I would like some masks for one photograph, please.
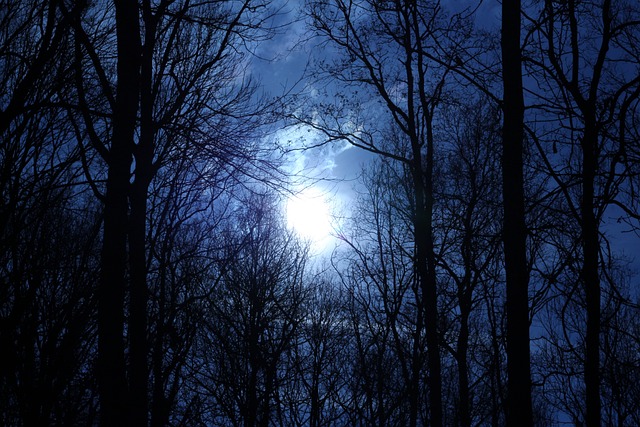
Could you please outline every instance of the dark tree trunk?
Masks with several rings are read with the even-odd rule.
[[[467,427],[471,426],[469,385],[468,374],[468,359],[467,354],[468,350],[469,328],[468,322],[470,305],[465,304],[460,306],[461,314],[461,322],[459,335],[456,348],[458,371],[459,419],[459,425],[463,427]]]
[[[158,310],[152,357],[152,366],[154,382],[152,391],[153,395],[151,406],[150,423],[151,427],[161,427],[168,424],[168,417],[170,410],[170,402],[166,399],[163,385],[165,380],[163,367],[165,324],[166,320],[165,316],[166,308],[166,269],[164,265],[160,268],[160,279],[158,303]]]
[[[463,427],[469,427],[471,424],[468,358],[469,338],[470,333],[469,328],[469,319],[472,307],[472,290],[474,286],[473,277],[473,267],[472,242],[474,235],[474,231],[471,225],[475,200],[468,207],[464,217],[464,234],[461,251],[464,267],[464,276],[458,284],[458,297],[460,313],[460,329],[456,345],[456,356],[458,368],[459,425]]]
[[[428,382],[429,396],[430,425],[437,426],[442,426],[442,388],[440,349],[438,326],[437,286],[435,270],[435,256],[433,246],[432,204],[432,173],[433,145],[429,139],[426,157],[427,170],[423,172],[422,165],[422,159],[418,142],[414,144],[413,184],[416,207],[414,224],[415,230],[416,260],[416,267],[422,293],[422,308],[424,312],[425,328],[425,334],[427,345]]]
[[[310,395],[310,412],[309,427],[320,427],[321,423],[321,405],[319,397],[319,393],[321,369],[320,364],[317,359],[320,355],[316,355],[314,359],[312,370],[312,379]]]
[[[146,280],[146,259],[145,242],[147,187],[138,181],[138,170],[141,164],[137,164],[136,171],[136,179],[132,186],[131,197],[131,211],[129,233],[129,251],[131,274],[129,328],[130,352],[130,382],[131,419],[135,426],[147,426],[148,357],[147,342],[147,308],[148,294]]]
[[[134,40],[139,39],[137,6],[135,2],[123,1],[116,1],[116,26],[118,55],[117,72],[116,105],[113,114],[113,132],[110,150],[108,156],[108,172],[104,212],[104,229],[101,279],[99,287],[98,324],[98,362],[97,377],[99,386],[100,406],[100,421],[102,426],[121,426],[126,424],[128,401],[124,344],[124,311],[127,249],[128,195],[130,172],[138,103],[138,68],[139,48]]]
[[[156,34],[156,19],[153,15],[149,4],[146,0],[143,4],[143,15],[145,36],[140,59],[140,133],[139,140],[134,152],[135,162],[135,172],[131,195],[130,239],[129,244],[131,272],[130,318],[130,333],[131,353],[130,366],[132,413],[132,420],[140,427],[148,424],[148,391],[149,369],[148,365],[147,314],[148,298],[146,252],[146,225],[148,190],[153,174],[153,165],[155,130],[153,122],[153,112],[154,98],[152,86],[153,82],[153,56]],[[138,44],[140,39],[138,26]]]
[[[423,320],[424,310],[417,310],[416,317],[416,323],[412,348],[411,367],[411,374],[410,381],[408,386],[409,390],[409,405],[410,409],[409,418],[409,427],[417,427],[419,404],[420,377],[422,354],[421,341],[420,336],[423,329]]]
[[[599,427],[601,423],[600,377],[599,371],[600,359],[599,337],[600,333],[600,286],[598,262],[599,254],[599,236],[598,223],[594,211],[594,184],[597,166],[596,162],[597,132],[593,125],[595,117],[591,120],[587,115],[585,132],[582,141],[583,166],[582,175],[582,202],[581,206],[582,222],[583,256],[582,277],[585,289],[587,321],[586,332],[585,376],[586,396],[586,423],[588,427]]]
[[[433,178],[434,156],[433,110],[439,102],[441,88],[428,95],[426,91],[426,66],[423,52],[417,3],[410,3],[411,22],[418,47],[416,65],[418,69],[417,82],[418,106],[411,101],[408,105],[409,127],[411,131],[414,174],[414,189],[416,197],[415,239],[416,251],[416,266],[422,289],[422,308],[425,314],[424,321],[427,352],[430,425],[438,427],[443,425],[442,392],[442,379],[441,368],[437,281],[433,231]],[[405,65],[410,99],[413,98],[414,86],[414,75],[409,66],[413,54],[408,37],[404,47],[409,59]],[[423,170],[422,143],[426,145]],[[444,83],[444,75],[440,83]],[[422,109],[421,114],[415,114]]]
[[[532,418],[528,293],[529,276],[526,258],[526,228],[524,210],[523,164],[524,110],[520,40],[521,13],[520,8],[520,0],[504,0],[502,4],[502,54],[504,99],[503,110],[504,116],[502,153],[504,219],[503,234],[507,296],[507,371],[508,375],[507,426],[532,426]]]

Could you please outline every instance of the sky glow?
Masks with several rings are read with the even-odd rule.
[[[303,190],[297,194],[289,197],[286,203],[287,224],[292,229],[299,234],[301,238],[309,240],[315,249],[321,249],[327,242],[331,235],[331,214],[330,203],[326,195],[316,188],[312,187]]]

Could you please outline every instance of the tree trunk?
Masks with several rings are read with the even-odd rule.
[[[136,179],[132,186],[131,197],[131,212],[129,228],[129,252],[131,272],[129,327],[130,355],[129,367],[130,381],[131,421],[137,426],[146,426],[148,401],[147,392],[148,387],[147,310],[148,291],[146,281],[146,256],[145,245],[147,186],[139,182],[138,171],[140,165],[136,159]]]
[[[507,426],[532,426],[532,418],[528,294],[528,286],[529,276],[526,258],[526,228],[524,210],[523,161],[524,107],[520,42],[521,21],[520,0],[504,0],[502,4],[502,55],[504,96],[503,113],[504,122],[503,126],[502,161],[504,218],[503,235],[507,296],[507,371],[508,375]]]
[[[468,358],[469,338],[470,333],[469,328],[469,319],[472,307],[472,292],[474,285],[472,266],[474,261],[472,257],[472,242],[474,235],[474,231],[471,223],[473,215],[473,206],[476,204],[471,202],[464,215],[464,233],[461,250],[464,267],[464,275],[461,281],[458,285],[457,296],[459,304],[460,314],[460,329],[456,345],[456,356],[458,368],[459,425],[463,427],[468,427],[471,425],[469,380]]]
[[[600,360],[599,338],[600,332],[600,286],[598,262],[599,254],[599,235],[598,224],[594,211],[594,184],[597,166],[596,161],[597,132],[593,125],[595,117],[591,120],[588,114],[586,118],[585,132],[582,141],[583,166],[582,175],[582,201],[581,206],[582,222],[583,256],[582,277],[585,288],[587,323],[586,330],[585,378],[586,394],[586,427],[599,427],[601,423],[600,380],[599,370]]]
[[[126,379],[126,365],[124,351],[124,311],[126,268],[129,178],[138,104],[138,66],[139,50],[135,40],[139,39],[137,7],[135,2],[123,1],[116,1],[116,25],[118,56],[117,71],[116,103],[113,115],[113,130],[111,146],[108,156],[108,171],[104,211],[104,231],[101,259],[102,267],[99,287],[98,318],[98,361],[97,376],[99,387],[100,409],[100,421],[102,426],[120,426],[127,423],[128,397]]]
[[[320,378],[320,365],[318,361],[317,362],[318,355],[314,355],[314,358],[312,370],[312,378],[310,396],[310,412],[309,427],[320,427],[321,415],[321,408],[319,396]]]
[[[131,272],[130,317],[130,342],[131,348],[130,363],[132,418],[136,425],[143,426],[148,424],[148,392],[149,368],[148,364],[147,313],[148,298],[146,252],[146,225],[148,190],[153,174],[153,165],[155,130],[153,122],[153,108],[154,102],[153,87],[153,54],[156,36],[156,20],[152,13],[150,5],[145,1],[143,5],[143,15],[145,36],[140,58],[140,131],[138,144],[134,152],[135,160],[135,178],[132,184],[131,197],[130,239],[129,244]],[[138,43],[140,43],[140,30],[138,25]]]
[[[421,341],[420,337],[423,329],[423,320],[424,310],[417,310],[416,317],[416,323],[412,347],[411,366],[411,375],[408,387],[409,391],[409,405],[410,409],[409,418],[409,427],[416,427],[418,418],[419,404],[420,378],[422,354]],[[415,291],[416,301],[418,298],[418,291]]]
[[[468,349],[469,329],[468,323],[469,313],[468,306],[463,307],[461,304],[461,322],[459,335],[456,348],[458,369],[459,420],[458,426],[467,427],[471,426],[470,405],[470,399],[468,373],[468,360],[467,353]]]
[[[168,424],[168,418],[170,410],[170,402],[165,398],[164,387],[163,387],[165,378],[163,370],[164,352],[164,341],[166,317],[166,283],[167,269],[163,261],[161,262],[158,304],[158,309],[155,334],[155,340],[153,344],[152,363],[153,377],[154,381],[152,390],[153,396],[151,405],[150,424],[153,427],[161,427]],[[163,254],[168,253],[163,250]]]
[[[435,258],[433,248],[432,207],[431,184],[432,180],[430,168],[423,173],[421,165],[422,161],[418,143],[414,152],[414,191],[416,206],[416,217],[414,221],[416,252],[416,267],[421,286],[422,296],[421,306],[424,312],[425,328],[425,334],[427,345],[427,360],[429,373],[428,377],[430,424],[437,427],[442,425],[441,365],[438,326],[437,287],[435,271]],[[427,164],[430,164],[432,156],[432,147],[430,143],[427,155]]]

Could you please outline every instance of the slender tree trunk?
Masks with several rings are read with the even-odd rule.
[[[418,148],[414,154],[414,193],[416,205],[415,231],[416,251],[416,266],[422,292],[422,308],[424,312],[425,328],[425,334],[427,345],[427,360],[429,373],[428,378],[430,425],[437,426],[442,426],[441,364],[438,325],[437,288],[435,269],[435,260],[433,248],[432,209],[431,183],[432,179],[430,170],[423,172],[421,165],[422,159]],[[432,155],[428,148],[427,163],[431,162]]]
[[[141,48],[140,65],[140,132],[138,144],[134,152],[135,162],[135,173],[131,193],[130,243],[129,241],[131,272],[130,318],[130,333],[131,353],[130,357],[131,397],[133,407],[132,420],[139,426],[146,426],[148,422],[148,387],[149,373],[147,327],[148,322],[147,313],[148,298],[146,252],[146,224],[148,193],[148,188],[153,176],[153,164],[155,131],[153,121],[153,111],[154,99],[152,86],[153,82],[153,53],[155,46],[156,21],[148,1],[143,1],[143,9],[144,29],[145,33],[144,44]],[[139,26],[137,30],[138,43],[140,43]]]
[[[163,370],[164,352],[164,343],[165,325],[166,319],[165,315],[166,311],[166,285],[167,267],[163,262],[160,267],[160,278],[158,303],[157,326],[155,340],[153,345],[152,366],[154,382],[152,391],[153,395],[151,406],[150,423],[151,427],[161,427],[168,424],[168,419],[170,404],[165,397],[164,388],[164,375]],[[163,254],[167,254],[166,246],[163,251]]]
[[[599,233],[597,220],[594,211],[594,185],[597,165],[596,160],[597,132],[590,123],[595,123],[587,117],[585,131],[582,142],[583,167],[582,174],[582,201],[581,206],[582,222],[583,256],[582,277],[585,289],[587,321],[586,330],[585,380],[586,392],[586,421],[587,427],[599,427],[601,423],[600,377],[599,369],[600,363],[600,349],[599,345],[600,327],[600,295],[601,291],[600,286],[598,262],[599,254]]]
[[[439,325],[439,315],[437,299],[438,293],[437,289],[436,260],[434,247],[433,226],[433,174],[434,152],[434,139],[431,122],[430,112],[426,124],[427,135],[426,170],[423,178],[424,182],[425,238],[427,269],[426,283],[428,287],[427,299],[425,306],[427,312],[425,316],[426,324],[426,335],[428,346],[429,382],[431,411],[431,425],[440,426],[444,425],[442,405],[442,384]]]
[[[423,320],[424,310],[417,310],[416,317],[416,324],[412,348],[411,367],[411,375],[409,387],[409,401],[410,405],[409,422],[409,427],[417,427],[419,401],[420,380],[421,362],[422,358],[421,337],[423,326]],[[417,298],[418,292],[416,289],[415,293]]]
[[[524,210],[523,164],[524,110],[520,40],[521,15],[520,0],[504,0],[502,4],[502,54],[504,99],[503,112],[504,116],[502,153],[504,219],[503,236],[505,259],[507,298],[507,371],[508,375],[507,426],[532,426],[532,418],[528,293],[529,276],[526,258],[526,228]]]
[[[498,427],[501,425],[500,421],[505,409],[503,402],[504,392],[504,385],[502,379],[501,354],[502,356],[501,344],[504,334],[501,327],[502,323],[501,317],[494,301],[493,286],[484,283],[485,290],[486,308],[490,326],[491,342],[491,360],[489,370],[491,388],[491,426]]]
[[[312,369],[312,377],[310,397],[310,414],[309,427],[319,427],[321,419],[321,412],[319,396],[320,370],[320,365],[314,358]]]
[[[258,417],[258,407],[259,403],[258,396],[258,378],[261,367],[259,348],[259,329],[258,310],[257,305],[259,305],[256,284],[252,283],[249,295],[249,328],[248,335],[246,339],[248,363],[247,362],[248,372],[248,376],[245,393],[246,393],[244,413],[242,415],[244,427],[257,427]]]
[[[145,249],[146,209],[146,186],[138,182],[138,176],[132,186],[131,197],[131,207],[129,244],[131,272],[129,327],[130,351],[130,381],[131,421],[137,426],[146,426],[148,401],[147,393],[148,385],[148,370],[147,319],[147,309],[148,293],[146,283],[146,253]],[[137,171],[140,165],[136,166]]]
[[[572,97],[584,119],[584,132],[580,141],[580,146],[582,153],[582,170],[580,175],[582,187],[579,222],[581,229],[583,260],[581,271],[581,278],[585,291],[587,324],[586,331],[584,378],[586,393],[586,426],[591,427],[601,426],[600,367],[601,287],[599,273],[599,219],[595,214],[596,204],[595,184],[598,171],[598,143],[599,137],[598,104],[600,97],[599,86],[603,78],[610,44],[615,40],[617,31],[612,26],[614,19],[611,0],[603,0],[593,10],[600,8],[601,20],[597,27],[601,42],[597,54],[589,61],[584,58],[580,43],[580,33],[584,30],[579,23],[583,12],[579,10],[579,2],[575,0],[568,0],[566,10],[563,5],[562,13],[567,13],[568,18],[571,44],[571,77],[563,76],[564,86]],[[588,92],[584,95],[580,88],[586,80],[582,73],[585,62],[593,64]],[[547,2],[547,8],[555,13],[561,12],[554,9],[553,3]],[[613,193],[610,192],[599,197],[606,202]],[[553,41],[553,35],[557,33],[552,25],[549,38]],[[555,71],[562,76],[564,71],[559,64]],[[585,16],[584,21],[590,20],[591,16]],[[628,100],[637,97],[637,93]],[[558,63],[557,56],[552,56]]]
[[[139,37],[137,7],[136,2],[116,1],[117,69],[116,105],[113,114],[113,132],[110,150],[108,156],[108,171],[104,212],[104,232],[101,258],[102,266],[99,289],[98,318],[98,360],[97,377],[99,386],[100,408],[100,421],[102,426],[121,426],[127,424],[128,398],[126,378],[126,364],[124,352],[124,312],[126,269],[129,178],[138,104],[138,66],[139,48],[135,41]]]
[[[456,350],[457,354],[458,374],[459,416],[459,425],[463,427],[469,427],[471,424],[470,409],[469,383],[468,376],[468,360],[467,353],[468,349],[469,327],[468,325],[469,311],[466,307],[461,307],[461,321],[460,330]]]
[[[469,321],[472,305],[472,288],[473,274],[472,267],[473,263],[472,254],[472,249],[473,229],[471,225],[473,213],[473,209],[470,205],[465,214],[464,225],[464,235],[461,249],[464,266],[464,277],[458,285],[458,297],[460,313],[460,329],[456,345],[456,352],[458,368],[459,421],[459,426],[468,427],[471,425],[470,400],[468,369],[469,325]]]

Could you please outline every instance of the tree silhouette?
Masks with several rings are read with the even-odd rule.
[[[638,202],[640,178],[640,49],[640,9],[629,0],[503,1],[499,17],[490,3],[388,0],[314,0],[305,4],[247,0],[194,2],[186,0],[75,2],[59,0],[0,1],[0,346],[6,354],[0,366],[0,424],[9,425],[417,426],[422,425],[635,425],[640,423],[640,317],[637,262],[629,248],[640,229]],[[304,149],[303,159],[340,149],[332,174],[342,170],[344,158],[363,162],[353,182],[334,182],[337,195],[350,183],[354,190],[336,224],[337,249],[310,257],[308,245],[285,223],[284,205],[300,177],[287,175],[284,160]],[[268,99],[255,75],[274,69],[273,81],[291,70],[262,67],[273,51],[288,67],[308,52],[310,63],[300,81],[288,92]],[[277,138],[288,125],[305,132],[294,149]],[[288,29],[304,29],[295,44]]]
[[[529,276],[527,264],[526,245],[527,232],[525,218],[523,156],[524,146],[524,101],[522,77],[521,26],[521,2],[516,0],[502,2],[502,36],[501,40],[502,52],[503,104],[502,180],[504,213],[503,238],[507,294],[506,308],[507,314],[507,356],[508,378],[507,425],[532,425],[529,318],[529,305],[528,300]]]
[[[584,368],[586,423],[591,426],[601,425],[602,408],[600,387],[602,318],[601,313],[603,264],[601,252],[601,226],[605,211],[610,204],[626,205],[619,197],[620,189],[627,186],[635,168],[628,169],[625,153],[629,144],[625,134],[628,109],[638,101],[640,78],[634,69],[638,55],[620,46],[638,35],[638,9],[622,1],[619,5],[605,0],[588,6],[571,0],[562,6],[546,1],[539,18],[532,27],[533,41],[532,51],[527,54],[527,64],[533,75],[543,77],[535,94],[545,99],[545,111],[552,114],[557,125],[555,129],[545,124],[556,140],[550,141],[534,136],[538,149],[555,184],[564,196],[570,213],[580,230],[580,280],[584,289],[586,317],[585,353]],[[554,154],[548,154],[542,143],[552,143]],[[567,152],[575,147],[581,154],[577,159]],[[633,216],[633,209],[626,209]]]

